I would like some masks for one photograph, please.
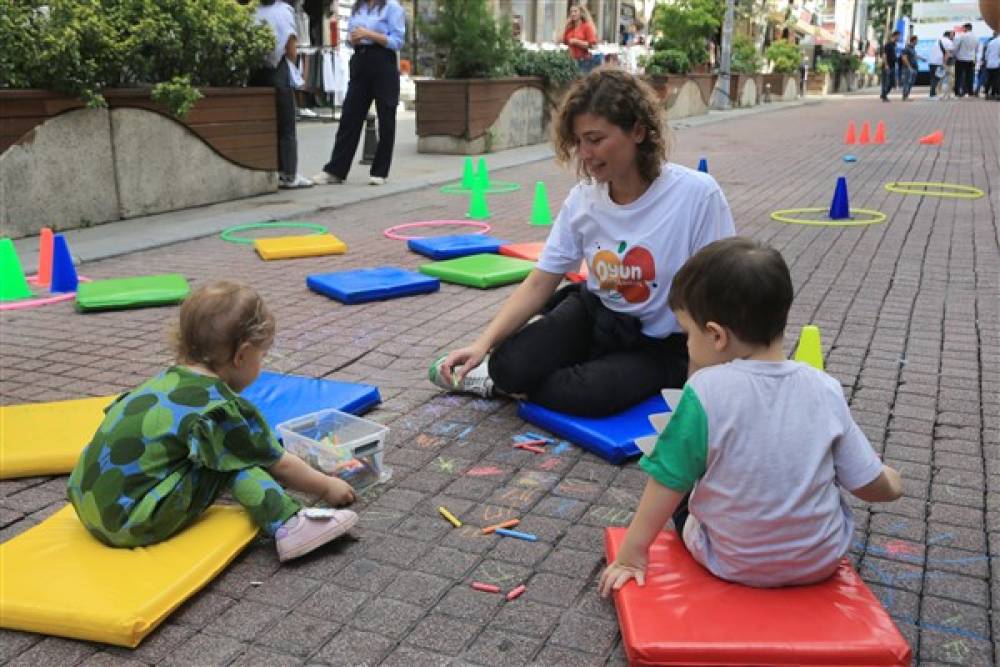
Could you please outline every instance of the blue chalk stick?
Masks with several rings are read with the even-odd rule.
[[[516,538],[534,542],[537,541],[537,536],[519,531],[501,528],[496,528],[495,533],[497,534]]]

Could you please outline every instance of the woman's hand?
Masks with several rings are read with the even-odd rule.
[[[645,556],[638,554],[628,555],[623,548],[615,560],[604,570],[599,581],[598,590],[601,597],[606,598],[614,591],[621,589],[629,580],[634,578],[639,586],[644,586],[647,561]]]
[[[355,494],[353,488],[346,482],[336,477],[329,477],[326,488],[321,497],[322,501],[332,506],[336,507],[346,505],[354,502],[355,498]]]
[[[442,376],[448,382],[456,385],[464,378],[467,373],[478,366],[483,360],[489,351],[476,343],[450,352],[442,363],[441,372]]]
[[[364,39],[371,39],[372,35],[371,31],[363,27],[355,27],[350,33],[349,37],[352,44],[357,44]]]

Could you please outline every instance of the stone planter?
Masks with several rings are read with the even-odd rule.
[[[747,107],[754,106],[760,103],[763,88],[762,75],[758,74],[730,74],[730,99],[733,107]]]
[[[224,201],[276,190],[277,147],[274,91],[270,88],[208,89],[184,121],[172,117],[150,99],[148,89],[103,90],[108,108],[88,109],[77,99],[39,90],[0,90],[0,186],[4,191],[0,212],[4,236],[34,235],[43,225],[59,230]]]
[[[798,75],[790,73],[771,73],[762,75],[763,92],[762,93],[762,100],[767,102],[766,97],[768,90],[770,93],[770,101],[793,101],[797,98],[799,93],[798,86]]]
[[[707,113],[714,77],[707,74],[652,74],[644,76],[646,80],[654,89],[666,108],[668,119],[673,120]]]
[[[429,79],[416,81],[416,132],[418,136],[418,153],[475,154],[493,152],[520,146],[542,143],[548,140],[549,111],[543,81],[540,77],[515,77],[499,79]]]

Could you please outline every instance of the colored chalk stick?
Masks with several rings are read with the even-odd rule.
[[[514,448],[516,448],[533,452],[537,454],[545,454],[544,450],[538,447],[531,445],[522,443],[518,443],[513,445]]]
[[[525,446],[545,445],[549,444],[550,440],[549,439],[541,439],[523,440],[518,441],[514,444],[518,445]]]
[[[507,529],[515,527],[519,524],[519,519],[512,519],[500,523],[482,528],[482,534],[489,534],[499,529]]]
[[[493,593],[500,593],[500,588],[495,585],[478,582],[472,582],[471,587],[476,590]]]
[[[503,528],[498,528],[494,530],[496,534],[512,537],[533,542],[538,540],[537,536],[532,534],[522,532]]]
[[[509,601],[514,600],[526,591],[526,586],[522,584],[513,589],[507,593],[506,598]]]
[[[448,510],[442,506],[438,508],[438,512],[447,520],[456,527],[460,527],[464,524]]]

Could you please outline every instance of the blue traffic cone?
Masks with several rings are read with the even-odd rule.
[[[833,220],[840,220],[850,218],[850,211],[846,177],[838,177],[834,195],[829,212],[829,218]]]
[[[706,158],[700,158],[697,168],[697,171],[705,173],[709,173],[708,166]]]
[[[50,291],[56,293],[76,292],[78,284],[78,278],[66,238],[61,234],[56,234],[54,238],[53,253],[53,264]]]

